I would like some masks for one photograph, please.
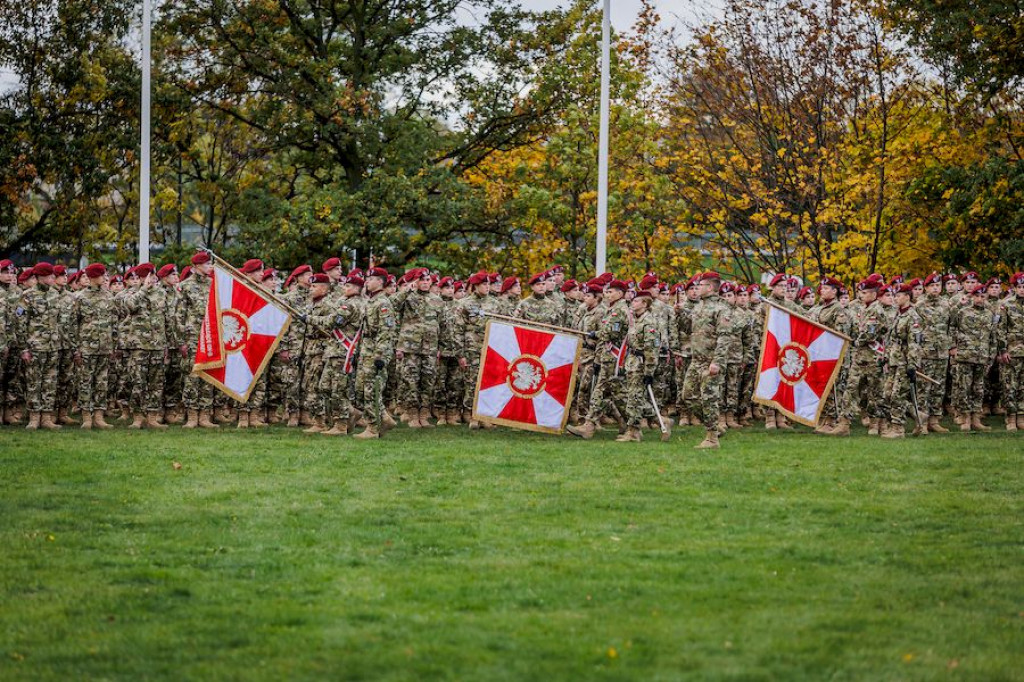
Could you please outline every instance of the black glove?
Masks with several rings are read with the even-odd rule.
[[[589,339],[596,339],[597,335],[596,331],[591,331],[587,333],[586,338]]]
[[[654,377],[646,374],[643,378],[643,384],[647,387],[653,387],[654,381]]]
[[[385,362],[381,359],[375,359],[373,365],[376,372],[382,371],[386,367]]]
[[[300,321],[304,323],[307,323],[309,318],[308,319],[308,315],[304,313],[300,313],[299,316]]]
[[[916,382],[917,370],[913,367],[908,367],[906,371],[906,375],[911,382]]]

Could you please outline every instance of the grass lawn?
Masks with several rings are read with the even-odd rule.
[[[691,450],[702,434],[692,427],[665,443],[617,444],[607,430],[592,442],[505,430],[474,432],[455,427],[413,432],[403,427],[377,443],[309,436],[290,430],[156,433],[0,430],[0,680],[380,680],[797,680],[1024,680],[1024,436],[1002,433],[936,436],[899,442],[754,431],[727,435],[717,453]]]

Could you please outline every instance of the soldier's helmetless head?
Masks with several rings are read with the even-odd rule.
[[[316,299],[322,298],[324,296],[328,293],[330,284],[326,283],[312,283],[310,286],[310,294],[311,298]]]
[[[983,287],[978,286],[971,294],[971,300],[974,305],[978,306],[982,306],[986,303],[987,297]]]
[[[639,313],[644,312],[650,307],[651,297],[647,296],[635,296],[630,302],[630,306],[634,313]]]
[[[938,280],[934,280],[925,287],[925,291],[930,295],[940,295],[942,288],[942,283]]]
[[[911,292],[897,292],[895,295],[895,304],[901,308],[905,308],[910,305],[911,301]]]
[[[994,283],[987,286],[988,294],[991,298],[998,298],[1002,296],[1002,288],[1000,283]]]
[[[365,287],[368,292],[376,292],[382,289],[385,280],[379,276],[368,276],[365,281]]]

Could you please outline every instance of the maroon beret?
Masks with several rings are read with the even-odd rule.
[[[312,275],[310,280],[311,284],[330,284],[330,278],[324,273],[316,273]]]
[[[1020,284],[1024,283],[1024,272],[1017,272],[1010,277],[1009,282],[1011,286],[1016,286]]]
[[[446,276],[439,279],[437,283],[440,288],[444,288],[446,287],[453,286],[454,282],[453,278],[449,276]]]
[[[573,279],[569,279],[564,282],[560,288],[560,292],[567,293],[577,288],[577,282]]]
[[[0,261],[0,271],[9,271],[16,272],[17,269],[12,260],[6,259]]]
[[[92,263],[84,268],[84,272],[87,277],[93,279],[102,277],[106,272],[106,268],[104,264],[100,263]]]
[[[731,293],[735,293],[736,287],[732,282],[722,282],[719,288],[719,294]]]
[[[721,276],[718,272],[714,271],[707,271],[700,275],[700,281],[707,281],[711,280],[716,281],[721,281]]]
[[[625,281],[612,279],[606,286],[607,289],[616,289],[620,291],[625,292],[629,289],[629,285]]]
[[[168,276],[172,274],[177,274],[177,266],[171,262],[170,264],[166,264],[160,268],[157,274],[160,279],[163,279]]]
[[[251,274],[264,269],[264,263],[259,259],[254,258],[246,261],[239,270],[244,274]]]
[[[389,278],[389,274],[384,268],[378,267],[369,268],[366,272],[366,277],[378,277],[386,280]]]
[[[192,272],[192,266],[188,265],[183,268],[181,272],[180,278],[179,278],[182,282],[186,280],[191,276]]]
[[[63,276],[67,274],[67,267],[61,264],[53,265],[53,274],[56,276]]]
[[[651,298],[652,294],[650,290],[645,290],[641,289],[635,293],[634,298],[636,299]]]
[[[923,282],[924,286],[927,286],[933,283],[937,282],[941,283],[943,280],[943,278],[938,272],[934,271],[928,275]]]
[[[277,272],[274,268],[268,268],[263,271],[263,272],[259,281],[264,282],[276,276]]]
[[[345,283],[360,287],[364,286],[364,280],[361,276],[357,274],[345,277]]]
[[[973,282],[979,282],[980,278],[977,272],[971,271],[963,274],[960,278],[962,282],[972,281]]]
[[[480,284],[489,282],[489,274],[483,271],[478,271],[480,272],[475,273],[468,278],[467,282],[469,286],[475,286]]]
[[[331,257],[322,263],[322,272],[326,272],[332,269],[336,268],[341,267],[342,263],[339,257]]]
[[[52,264],[44,262],[39,262],[32,269],[33,276],[46,276],[53,275],[55,271]]]
[[[649,273],[641,279],[639,283],[639,287],[641,290],[645,290],[657,285],[658,283],[658,277],[652,273]]]
[[[549,276],[548,270],[543,272],[537,273],[532,276],[529,281],[529,284],[532,285],[538,284],[546,282]]]
[[[785,273],[776,273],[772,278],[769,283],[769,287],[773,287],[781,283],[788,283],[788,275]]]
[[[135,272],[140,278],[144,278],[155,272],[155,266],[151,263],[147,262],[138,265],[134,268]]]
[[[205,251],[200,251],[191,256],[191,265],[199,265],[204,264],[210,262],[212,258],[209,252]]]

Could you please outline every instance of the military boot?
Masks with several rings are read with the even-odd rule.
[[[429,408],[422,408],[419,412],[419,422],[422,428],[434,428],[434,425],[430,423],[430,412]]]
[[[777,414],[776,419],[777,427],[780,429],[793,431],[793,426],[789,422],[786,416],[781,414]]]
[[[707,430],[704,440],[699,444],[693,447],[695,449],[716,449],[720,447],[719,440],[719,433],[713,429],[711,430]]]
[[[267,423],[263,418],[263,409],[255,410],[249,413],[249,424],[251,428],[265,428],[269,425]]]
[[[727,412],[725,418],[726,424],[729,429],[739,429],[743,426],[736,420],[736,416],[734,412]]]
[[[773,430],[777,429],[777,425],[776,414],[773,410],[767,410],[765,414],[765,426],[766,430]]]
[[[930,416],[928,419],[928,428],[930,432],[935,433],[947,433],[950,431],[942,426],[940,422],[940,417],[936,416]]]
[[[198,427],[198,411],[193,409],[187,409],[187,419],[182,428],[189,429],[193,429]]]
[[[212,418],[211,410],[199,410],[198,426],[201,428],[208,428],[215,429],[220,427]]]
[[[164,423],[175,425],[183,423],[184,419],[184,416],[181,408],[176,407],[169,410],[165,411],[164,419]]]
[[[642,442],[642,432],[640,428],[634,427],[627,427],[626,432],[616,437],[616,442]]]
[[[405,421],[410,429],[416,429],[423,428],[419,418],[420,414],[418,409],[413,408],[403,408],[403,409],[399,417],[399,421]]]
[[[971,422],[969,418],[965,419],[961,419],[958,421],[959,427],[960,432],[971,432]]]
[[[316,433],[320,433],[326,430],[326,425],[322,417],[315,417],[312,425],[303,430],[304,433],[312,434]]]
[[[159,418],[159,412],[149,412],[147,416],[146,427],[152,429],[161,430],[165,430],[169,428],[166,424],[160,423]]]
[[[40,427],[41,417],[41,412],[31,411],[29,414],[29,421],[26,427],[27,430],[36,430]]]
[[[250,427],[250,416],[248,412],[244,411],[239,413],[236,429],[246,429]]]
[[[343,419],[335,418],[333,423],[330,429],[321,432],[321,435],[328,436],[338,436],[347,435],[349,431],[348,426],[348,419]]]
[[[639,429],[644,430],[648,430],[652,427],[650,421],[646,418],[641,418],[639,425]],[[628,432],[628,425],[627,430]]]
[[[299,418],[298,425],[305,426],[312,426],[315,420],[311,414],[306,410],[301,410],[299,414]]]
[[[884,431],[881,435],[881,438],[890,439],[897,439],[905,437],[905,429],[903,423],[889,423]]]
[[[832,435],[833,430],[836,428],[837,424],[831,424],[827,422],[823,422],[814,429],[814,433],[821,435]]]
[[[385,431],[393,428],[397,426],[397,423],[390,413],[386,409],[382,416],[382,425]]]
[[[717,430],[719,434],[725,433],[728,429],[727,421],[724,415],[720,414],[717,421]]]
[[[446,409],[441,411],[438,417],[436,422],[436,426],[444,426],[449,424],[449,416],[450,412]]]
[[[131,421],[133,418],[132,412],[128,409],[127,405],[120,408],[120,414],[118,418],[121,421]]]
[[[845,418],[842,418],[836,423],[835,427],[829,430],[828,435],[833,436],[850,436],[850,429],[851,425],[849,420]]]
[[[21,425],[21,415],[20,410],[12,407],[8,407],[4,419],[4,423],[8,425]]]
[[[1013,432],[1017,431],[1017,419],[1016,415],[1007,415],[1005,418],[1005,430],[1008,432]]]
[[[691,418],[689,414],[683,411],[681,407],[679,411],[678,426],[685,427],[691,425]]]
[[[286,426],[290,428],[294,428],[299,426],[300,420],[300,416],[299,412],[293,411],[288,413],[288,420]]]
[[[870,428],[872,420],[868,415],[864,415],[861,419],[861,424],[865,427]]]
[[[1024,413],[1018,413],[1016,417],[1016,425],[1018,430],[1024,431]]]
[[[380,438],[380,434],[374,426],[368,425],[365,430],[353,436],[354,439],[376,439]]]
[[[872,436],[878,436],[880,433],[882,425],[882,420],[875,418],[871,418],[869,422],[868,432],[867,435]]]
[[[85,412],[82,417],[81,429],[87,430],[91,430],[93,427],[93,417],[91,413]]]
[[[916,423],[914,428],[912,432],[912,436],[919,436],[928,435],[929,431],[926,419]]]
[[[982,421],[982,417],[981,413],[971,413],[971,427],[976,430],[980,431],[985,432],[991,431],[991,427],[985,425]]]
[[[57,411],[57,416],[56,423],[63,425],[76,425],[77,423],[74,419],[69,416],[67,408],[62,408]]]
[[[63,427],[55,421],[55,414],[51,411],[42,412],[41,420],[39,426],[40,428],[50,430],[57,430]]]
[[[476,420],[469,420],[469,430],[481,430],[482,426],[480,422]],[[573,427],[569,427],[570,429]]]
[[[98,429],[108,430],[114,428],[114,427],[105,421],[104,410],[93,410],[93,426]]]
[[[592,421],[588,420],[578,427],[572,426],[567,427],[568,432],[585,440],[592,439],[596,430],[596,426]]]

